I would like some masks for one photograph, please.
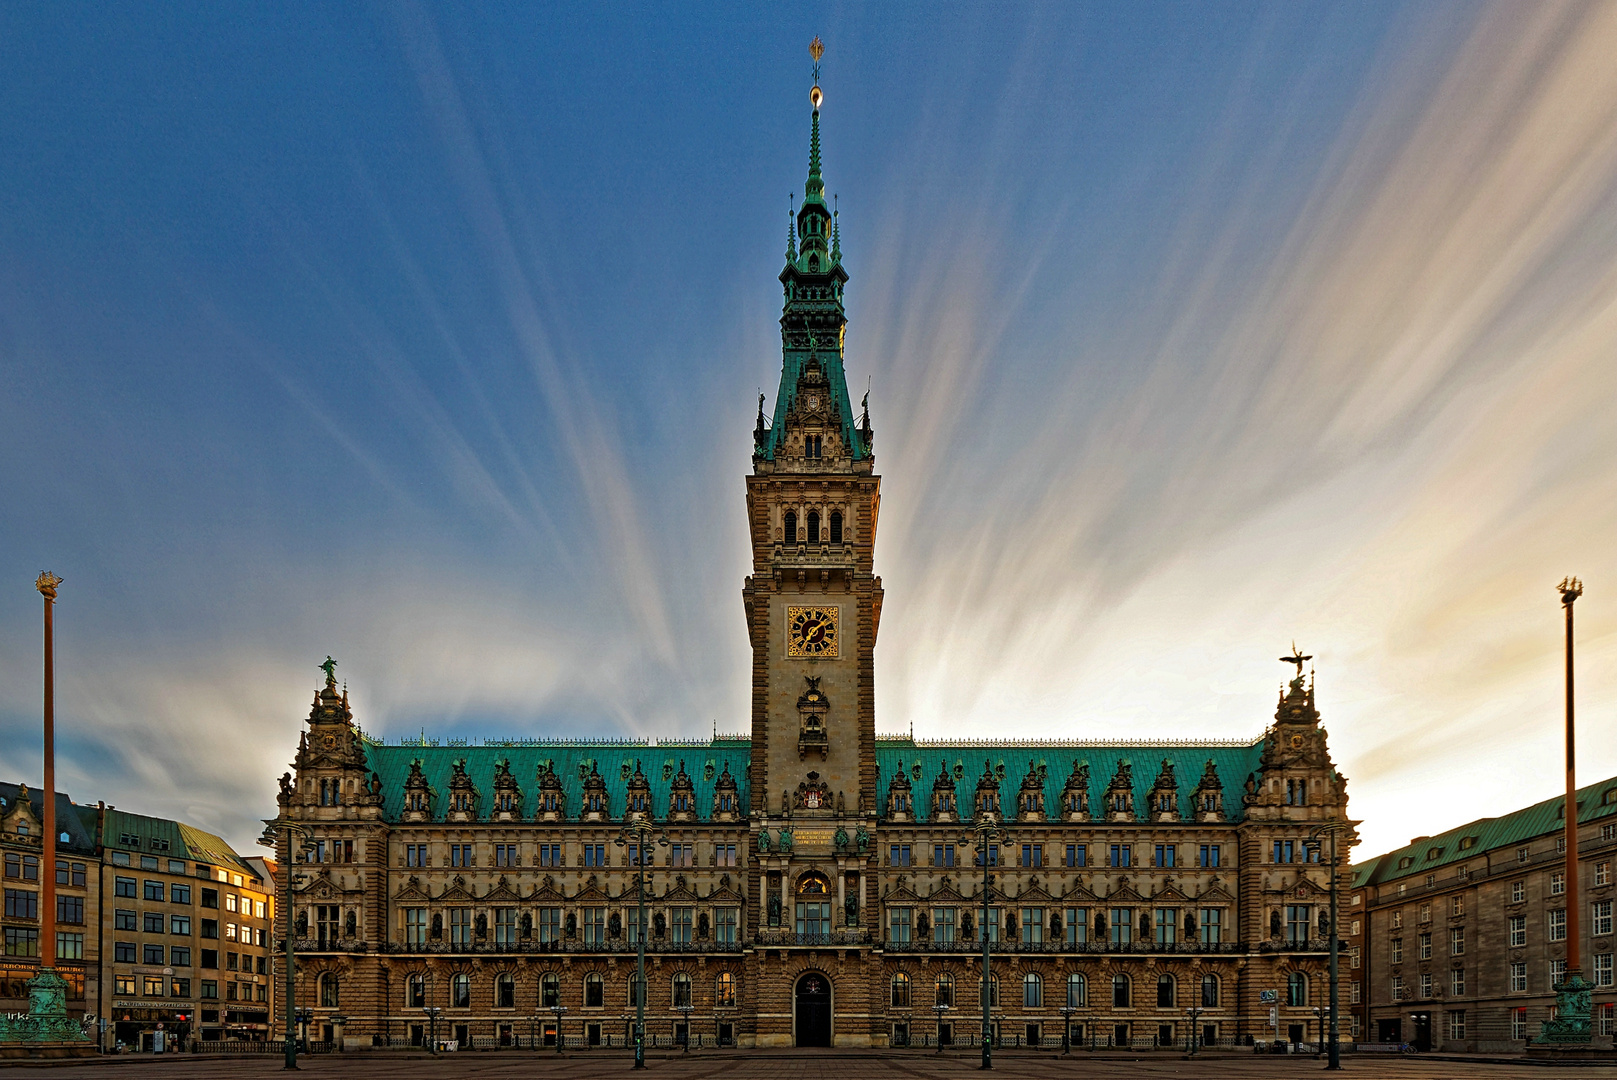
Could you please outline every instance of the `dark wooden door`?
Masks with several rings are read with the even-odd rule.
[[[819,973],[810,973],[799,980],[795,994],[796,1045],[800,1047],[831,1047],[831,997],[829,981]]]

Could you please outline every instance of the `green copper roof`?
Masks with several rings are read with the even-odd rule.
[[[566,793],[567,817],[576,819],[583,804],[583,782],[593,766],[604,781],[610,798],[610,817],[621,818],[627,803],[627,785],[637,762],[649,783],[653,816],[659,820],[668,814],[671,783],[682,763],[693,784],[697,819],[709,820],[713,806],[714,783],[727,769],[735,781],[743,814],[747,806],[750,741],[720,739],[709,742],[645,744],[619,741],[546,743],[541,745],[425,746],[367,744],[366,751],[370,766],[382,779],[384,818],[399,821],[412,760],[420,760],[424,776],[435,796],[432,802],[433,819],[443,820],[454,763],[461,760],[479,795],[478,816],[485,819],[492,804],[496,763],[506,760],[523,796],[522,815],[531,819],[536,809],[539,765],[549,762]]]
[[[109,849],[119,849],[171,858],[186,859],[232,869],[255,878],[259,876],[226,841],[214,834],[179,821],[121,811],[109,807],[106,811],[103,845]],[[136,844],[122,844],[122,838],[127,835],[137,840]],[[150,842],[154,839],[167,842],[166,846],[153,847]]]
[[[1566,797],[1558,796],[1496,818],[1484,818],[1418,841],[1353,866],[1355,888],[1375,885],[1426,874],[1492,850],[1517,846],[1534,838],[1557,832],[1563,827],[1562,810]],[[1581,825],[1608,818],[1617,822],[1617,776],[1577,789],[1578,819]]]
[[[1098,814],[1104,794],[1122,762],[1131,763],[1135,814],[1145,816],[1147,799],[1166,759],[1174,768],[1181,815],[1190,816],[1192,796],[1211,760],[1222,785],[1226,818],[1235,822],[1244,817],[1243,793],[1246,776],[1257,771],[1263,740],[1248,744],[1143,744],[1130,745],[1046,744],[917,742],[906,739],[878,739],[876,753],[879,772],[878,799],[885,812],[888,786],[895,772],[902,767],[910,780],[917,820],[929,817],[931,786],[945,767],[956,782],[957,805],[967,813],[986,764],[998,779],[1001,805],[1007,817],[1012,813],[1015,799],[1030,768],[1041,771],[1045,808],[1053,814],[1075,762],[1089,765],[1088,788],[1092,812]]]

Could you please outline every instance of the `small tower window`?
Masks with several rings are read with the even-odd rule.
[[[843,539],[842,516],[840,511],[832,511],[829,522],[830,538],[830,542],[834,544],[841,544]]]
[[[820,517],[818,511],[810,511],[807,516],[807,543],[820,543]]]
[[[784,516],[784,541],[789,544],[797,543],[797,517],[794,511],[787,511]]]

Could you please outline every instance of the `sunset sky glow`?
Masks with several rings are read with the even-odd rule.
[[[190,820],[251,851],[330,653],[363,728],[384,737],[683,736],[747,730],[749,657],[739,590],[748,566],[743,497],[758,392],[775,392],[788,193],[801,194],[808,144],[809,38],[822,36],[826,191],[839,196],[849,312],[848,379],[870,398],[883,500],[875,565],[887,592],[877,656],[877,730],[927,737],[1257,738],[1271,718],[1292,640],[1316,656],[1319,704],[1369,854],[1561,791],[1561,577],[1578,574],[1580,782],[1617,774],[1617,26],[1617,4],[821,5],[806,19],[769,6],[13,5],[0,11],[0,582],[0,780],[39,782],[39,570],[58,572],[58,786],[78,799]]]

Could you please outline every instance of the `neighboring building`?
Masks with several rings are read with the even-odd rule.
[[[191,1038],[263,1040],[268,1034],[274,988],[269,964],[272,900],[270,885],[221,838],[178,821],[123,812],[107,806],[102,812],[101,978],[110,1026],[109,1041],[149,1049],[161,1031],[163,1040],[185,1045]]]
[[[1486,818],[1410,844],[1354,867],[1354,919],[1363,919],[1360,949],[1360,966],[1351,973],[1359,988],[1358,1016],[1368,1041],[1409,1042],[1422,1049],[1497,1051],[1522,1048],[1552,1015],[1554,993],[1566,961],[1567,905],[1563,795],[1498,818]],[[1609,1045],[1617,1023],[1617,988],[1614,984],[1613,866],[1617,859],[1617,777],[1578,790],[1579,896],[1583,913],[1580,949],[1584,978],[1593,985],[1593,1019],[1597,1045]]]
[[[383,745],[361,733],[329,667],[279,797],[281,817],[309,829],[314,852],[293,869],[298,1006],[314,1011],[317,1037],[346,1037],[352,1045],[420,1043],[435,1007],[439,1035],[486,1046],[557,1034],[550,1008],[564,1006],[567,1037],[591,1045],[628,1033],[637,938],[648,938],[648,1033],[659,1039],[695,1034],[741,1045],[892,1045],[934,1034],[962,1042],[977,1034],[981,935],[994,939],[993,1017],[1000,1037],[1059,1042],[1069,1001],[1076,1039],[1183,1046],[1194,1006],[1198,1033],[1214,1041],[1313,1037],[1326,992],[1326,872],[1306,847],[1311,827],[1346,818],[1345,779],[1335,771],[1301,662],[1263,736],[1239,742],[920,741],[876,735],[874,652],[885,594],[873,570],[879,491],[868,407],[856,413],[844,373],[844,271],[835,216],[823,201],[818,109],[812,121],[809,176],[783,267],[782,373],[772,420],[760,408],[746,496],[754,569],[741,589],[754,660],[749,734],[696,741],[526,740],[508,743]],[[647,850],[647,926],[637,922],[635,847],[618,843],[626,816],[649,815],[669,841]],[[1006,833],[987,854],[995,876],[987,918],[969,836],[973,819],[1001,815]]]
[[[40,939],[41,858],[43,845],[43,794],[24,785],[0,783],[0,857],[3,861],[4,912],[0,920],[4,951],[0,958],[0,1012],[27,1012],[29,1008],[26,986],[48,949]],[[68,794],[56,793],[57,846],[56,851],[56,969],[68,984],[67,1005],[71,1016],[97,1015],[97,984],[99,897],[95,881],[98,857],[94,836],[96,808],[73,804]]]

